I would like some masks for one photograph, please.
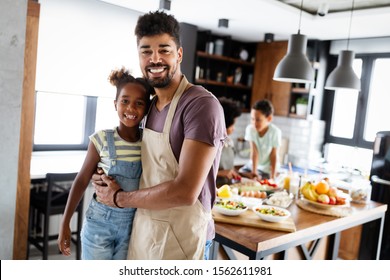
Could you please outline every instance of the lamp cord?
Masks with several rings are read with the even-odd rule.
[[[352,0],[352,5],[351,12],[350,21],[348,34],[347,45],[347,50],[349,50],[349,46],[350,36],[352,23],[352,19],[354,7],[354,1],[356,0]]]
[[[303,0],[301,0],[300,15],[299,21],[298,34],[300,34],[301,23],[302,13],[303,4]]]

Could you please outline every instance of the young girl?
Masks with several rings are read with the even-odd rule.
[[[148,85],[144,79],[132,77],[127,70],[123,68],[111,72],[109,82],[117,88],[114,104],[119,118],[119,126],[113,129],[99,131],[91,136],[85,161],[72,186],[60,228],[58,240],[58,246],[61,252],[66,256],[70,255],[70,244],[71,236],[70,221],[73,214],[88,185],[91,178],[97,167],[101,167],[105,173],[116,180],[124,191],[132,191],[138,189],[140,176],[142,171],[141,164],[141,132],[138,126],[149,108],[150,97],[154,92],[153,88]],[[86,214],[81,234],[82,252],[82,259],[106,260],[111,259],[126,259],[134,214],[136,209],[132,208],[111,207],[103,204],[96,200],[96,195],[94,194]],[[113,198],[115,204],[115,194]]]

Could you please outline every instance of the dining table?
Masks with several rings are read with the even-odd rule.
[[[384,217],[388,205],[372,201],[363,204],[351,203],[349,207],[351,214],[340,217],[319,214],[305,209],[299,206],[298,199],[287,208],[290,212],[295,225],[296,230],[291,232],[249,226],[237,225],[225,222],[215,221],[215,238],[210,253],[210,259],[217,259],[220,245],[231,260],[237,257],[233,252],[234,250],[246,256],[250,260],[262,260],[274,254],[281,259],[288,259],[288,250],[297,247],[301,252],[303,259],[312,259],[317,246],[322,239],[328,238],[325,259],[335,260],[338,259],[341,232],[348,229],[367,223],[373,223],[373,234],[377,237],[372,244],[372,259],[379,259],[384,222]],[[304,245],[310,242],[312,246],[308,248]]]

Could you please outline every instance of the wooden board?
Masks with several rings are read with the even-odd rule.
[[[217,222],[228,223],[230,224],[241,225],[252,227],[268,229],[282,231],[291,232],[295,232],[296,230],[295,224],[291,216],[284,221],[277,223],[273,223],[261,220],[256,214],[249,210],[237,216],[227,216],[219,213],[214,210],[212,212],[214,220]]]

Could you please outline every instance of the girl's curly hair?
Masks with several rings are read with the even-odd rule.
[[[117,88],[115,100],[117,100],[122,89],[126,84],[131,83],[135,83],[140,85],[144,88],[146,93],[145,95],[145,99],[147,103],[147,108],[149,108],[150,102],[150,97],[154,95],[155,93],[154,88],[148,84],[146,80],[143,78],[134,78],[126,68],[122,67],[122,68],[114,70],[112,70],[108,78],[109,82]]]

